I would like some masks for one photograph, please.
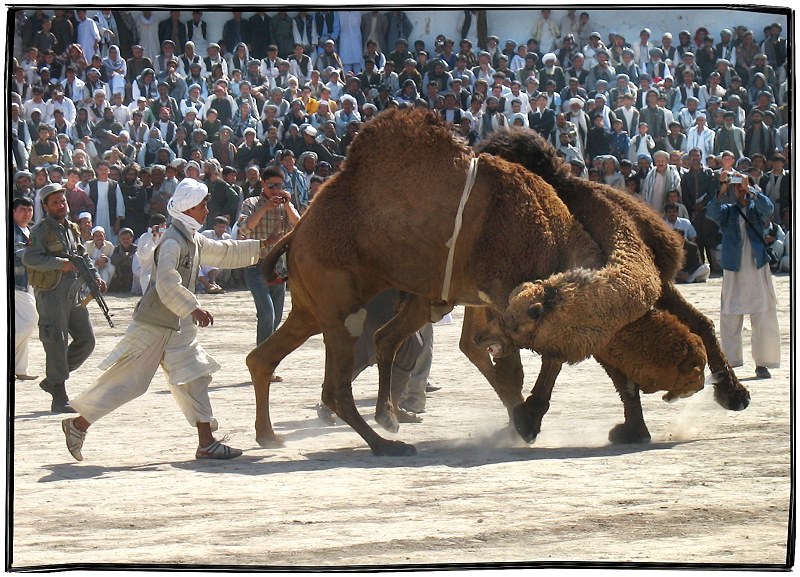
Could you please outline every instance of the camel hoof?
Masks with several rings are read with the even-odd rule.
[[[256,441],[259,446],[263,448],[280,448],[284,446],[283,440],[278,436],[274,434],[263,436],[256,436]]]
[[[640,430],[630,427],[625,423],[621,423],[612,428],[609,433],[609,441],[614,444],[642,444],[649,443],[651,439],[649,432],[646,428],[644,430]]]
[[[543,416],[547,411],[549,403],[540,414],[536,414],[540,411],[532,410],[528,403],[523,403],[516,406],[512,411],[512,418],[514,426],[517,432],[524,441],[529,444],[533,443],[541,430],[541,420]]]
[[[385,430],[392,433],[397,433],[400,428],[398,420],[392,411],[384,410],[385,411],[376,412],[375,418],[377,423]]]
[[[746,409],[750,403],[750,393],[737,379],[732,369],[728,368],[725,372],[714,374],[714,399],[719,405],[728,410],[739,411]]]
[[[412,445],[398,441],[386,441],[378,446],[372,447],[372,451],[375,456],[413,456],[417,454],[416,448]]]
[[[326,425],[332,426],[336,425],[335,413],[328,407],[322,403],[318,403],[316,406],[316,410],[318,418]]]

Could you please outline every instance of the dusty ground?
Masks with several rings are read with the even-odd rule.
[[[91,563],[156,563],[264,566],[321,566],[548,561],[621,561],[781,565],[786,563],[790,499],[790,351],[789,276],[776,277],[783,344],[782,366],[770,380],[751,380],[752,362],[737,371],[752,392],[752,405],[742,413],[726,412],[713,403],[709,387],[691,399],[668,405],[655,394],[644,398],[644,410],[654,442],[644,446],[609,446],[607,430],[622,419],[622,409],[609,379],[593,360],[562,371],[541,435],[533,447],[492,437],[506,422],[506,411],[476,369],[460,353],[457,346],[463,309],[454,310],[454,324],[436,327],[432,381],[443,388],[430,396],[423,424],[403,425],[397,437],[416,444],[420,454],[410,458],[375,458],[359,437],[343,424],[326,428],[314,414],[323,374],[322,338],[312,338],[278,369],[286,381],[273,387],[272,416],[287,445],[281,449],[261,449],[253,441],[254,399],[244,359],[255,338],[254,312],[248,291],[201,298],[216,317],[215,327],[201,331],[201,342],[224,367],[213,382],[212,399],[221,427],[246,454],[231,462],[195,462],[195,436],[172,401],[159,371],[148,393],[92,427],[84,448],[85,462],[76,463],[66,450],[58,416],[49,414],[49,397],[33,382],[15,383],[11,561],[14,568]],[[109,297],[118,327],[110,330],[92,303],[98,345],[93,356],[67,385],[73,396],[86,388],[98,374],[97,366],[126,327],[135,299]],[[683,289],[689,298],[716,321],[721,279]],[[371,416],[378,373],[370,368],[353,387],[363,413]],[[41,345],[33,341],[31,373],[45,374]],[[531,387],[539,365],[538,357],[522,354]],[[749,328],[745,328],[745,357],[749,359]]]

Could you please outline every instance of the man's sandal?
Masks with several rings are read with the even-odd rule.
[[[62,429],[65,435],[67,448],[72,456],[78,461],[82,461],[83,457],[81,453],[82,446],[86,436],[86,432],[75,427],[73,418],[68,418],[63,420],[62,421]]]
[[[235,458],[243,454],[242,450],[230,447],[222,443],[228,440],[227,435],[222,439],[216,441],[207,447],[198,447],[196,454],[196,459],[209,459],[226,460]]]

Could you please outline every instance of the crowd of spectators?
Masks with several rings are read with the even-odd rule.
[[[39,191],[52,181],[65,183],[72,220],[88,219],[85,240],[110,263],[126,260],[132,243],[167,215],[166,204],[180,179],[190,177],[207,182],[210,193],[208,229],[226,220],[234,235],[244,199],[260,194],[259,171],[272,163],[282,168],[285,188],[302,214],[322,182],[341,167],[353,139],[365,122],[388,108],[424,107],[435,110],[473,147],[496,131],[528,126],[550,141],[576,174],[626,190],[662,213],[669,199],[694,226],[701,259],[717,271],[718,227],[705,217],[705,204],[718,192],[720,170],[731,167],[752,177],[776,205],[773,221],[789,231],[791,200],[787,43],[777,22],[757,32],[733,23],[714,38],[704,26],[654,38],[645,26],[636,38],[592,27],[589,13],[570,10],[557,22],[546,9],[536,15],[530,39],[501,39],[491,33],[485,10],[453,11],[453,29],[437,35],[431,48],[415,38],[412,22],[403,11],[256,12],[249,18],[233,11],[220,39],[211,39],[202,12],[173,11],[161,21],[152,12],[57,10],[53,14],[16,12],[9,140],[12,153],[13,196],[34,200],[34,223],[43,217]],[[214,281],[205,288],[213,292],[220,288]]]

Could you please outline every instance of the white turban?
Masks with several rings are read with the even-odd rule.
[[[198,181],[191,178],[185,178],[178,185],[174,193],[168,202],[167,207],[169,213],[173,220],[178,220],[191,231],[195,232],[201,228],[204,223],[199,223],[193,218],[185,214],[184,211],[191,209],[200,204],[208,195],[208,190],[206,185]]]

